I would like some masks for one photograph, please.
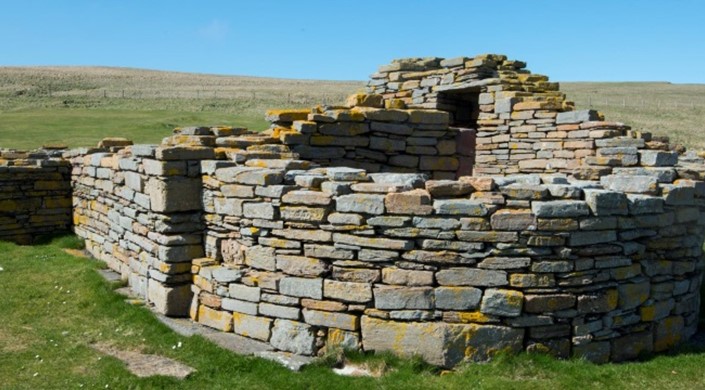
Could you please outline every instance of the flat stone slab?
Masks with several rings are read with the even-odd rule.
[[[163,356],[150,354],[145,354],[135,351],[122,350],[112,346],[101,344],[95,344],[91,346],[96,350],[102,353],[116,358],[124,362],[130,372],[139,377],[162,376],[170,376],[180,379],[184,379],[197,370],[193,368],[177,361]]]
[[[121,275],[118,273],[109,269],[101,269],[97,271],[99,274],[101,276],[107,281],[111,283],[118,282],[122,281],[121,280]]]
[[[276,362],[293,371],[300,371],[305,366],[313,362],[315,358],[306,356],[299,355],[278,351],[262,351],[254,353],[254,356]]]

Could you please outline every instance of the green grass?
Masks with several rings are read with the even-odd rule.
[[[99,277],[95,271],[101,265],[97,261],[72,256],[63,252],[61,247],[80,248],[80,240],[66,235],[35,246],[22,246],[1,242],[0,301],[0,389],[64,389],[83,388],[142,389],[218,389],[222,388],[273,389],[436,388],[556,389],[583,388],[616,388],[635,389],[654,388],[685,389],[704,388],[705,349],[684,349],[669,356],[660,356],[640,362],[599,366],[580,361],[559,361],[546,356],[526,354],[514,357],[500,357],[491,363],[467,365],[448,375],[443,375],[417,360],[401,360],[389,356],[373,357],[356,354],[351,359],[387,368],[387,373],[381,379],[340,377],[333,374],[327,365],[333,358],[295,374],[269,361],[239,356],[219,348],[201,337],[180,337],[157,321],[146,308],[130,305],[112,291],[113,287]],[[90,345],[97,342],[168,356],[196,368],[197,372],[183,381],[164,377],[138,378],[130,374],[119,360],[98,354]],[[184,345],[180,348],[173,348],[179,341]]]
[[[185,112],[173,110],[132,110],[118,109],[62,108],[38,108],[0,113],[0,147],[8,147],[20,149],[30,149],[48,144],[65,143],[72,147],[83,146],[95,146],[100,139],[107,137],[124,137],[132,140],[136,143],[160,143],[161,139],[172,134],[172,130],[176,127],[202,125],[237,125],[259,130],[267,128],[267,124],[262,117],[240,116],[218,112]]]
[[[636,82],[628,83],[582,82],[580,83],[561,83],[561,90],[566,93],[569,100],[574,100],[578,109],[593,108],[605,114],[607,120],[621,121],[635,129],[651,132],[655,135],[670,136],[672,143],[681,143],[689,148],[705,149],[705,84],[673,84],[661,82]]]

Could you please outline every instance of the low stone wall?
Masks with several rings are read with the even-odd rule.
[[[453,179],[471,174],[475,155],[475,129],[449,127],[449,114],[443,111],[400,108],[383,109],[384,103],[379,95],[352,95],[346,107],[319,107],[312,110],[280,110],[268,112],[267,117],[272,123],[273,135],[290,148],[299,158],[317,163],[323,166],[339,166],[361,168],[373,172],[401,172],[424,173],[435,179]]]
[[[86,248],[93,256],[106,262],[110,268],[120,273],[135,293],[152,303],[159,312],[174,316],[186,316],[191,298],[191,260],[203,256],[202,234],[203,228],[201,198],[200,159],[214,157],[213,148],[185,148],[168,146],[134,145],[111,153],[107,149],[75,150],[65,155],[73,163],[73,220],[75,233],[86,240]]]
[[[629,360],[642,353],[666,349],[695,333],[698,317],[704,225],[701,215],[705,191],[702,181],[679,180],[664,182],[664,175],[633,171],[604,177],[601,181],[568,180],[565,176],[464,177],[457,181],[426,181],[420,174],[368,174],[361,170],[341,168],[287,169],[273,161],[271,167],[242,167],[232,163],[204,161],[204,207],[211,258],[194,260],[194,302],[191,308],[191,318],[211,327],[264,341],[283,351],[313,355],[335,345],[370,351],[390,350],[404,355],[419,354],[430,363],[450,367],[465,359],[482,361],[500,350],[549,352],[561,357],[578,356],[597,362]]]
[[[70,165],[59,157],[52,157],[47,151],[23,152],[4,150],[0,152],[0,239],[29,245],[39,235],[69,230],[71,223],[71,196]]]

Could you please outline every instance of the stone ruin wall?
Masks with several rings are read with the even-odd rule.
[[[484,360],[500,350],[548,352],[560,357],[579,356],[598,362],[628,360],[646,352],[662,351],[691,336],[697,328],[702,262],[705,161],[693,153],[678,156],[664,142],[614,122],[606,122],[595,111],[575,111],[547,78],[522,71],[523,64],[494,55],[468,59],[411,59],[396,61],[371,77],[370,90],[384,95],[354,95],[345,107],[318,106],[310,110],[269,111],[270,130],[255,134],[239,128],[183,128],[157,146],[108,143],[101,148],[73,150],[65,155],[72,163],[74,231],[86,240],[88,250],[126,278],[134,290],[166,315],[189,316],[196,322],[265,343],[281,351],[315,355],[335,346],[372,351],[389,350],[405,355],[418,354],[433,364],[450,367],[464,360]],[[456,100],[473,107],[468,115]]]
[[[548,172],[565,172],[583,178],[595,179],[610,172],[605,167],[637,165],[637,160],[631,156],[624,159],[624,150],[600,149],[606,145],[597,140],[623,135],[626,128],[623,124],[603,121],[603,116],[593,111],[573,111],[574,105],[559,89],[558,83],[549,82],[548,76],[529,73],[524,62],[511,60],[502,55],[483,55],[472,58],[462,57],[449,59],[435,58],[414,58],[395,60],[391,64],[380,67],[378,72],[372,74],[366,91],[381,95],[393,105],[400,104],[413,108],[435,109],[451,112],[451,125],[463,124],[477,131],[474,173],[481,175]],[[640,145],[646,143],[650,149],[668,149],[667,141],[662,138],[653,138],[648,134],[638,134]]]
[[[71,224],[71,197],[70,164],[59,156],[46,151],[30,152],[0,151],[0,239],[29,244],[38,236],[59,231],[69,231]]]

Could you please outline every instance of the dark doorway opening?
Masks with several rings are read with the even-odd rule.
[[[479,90],[450,90],[439,93],[437,103],[437,109],[447,111],[450,115],[450,127],[457,128],[456,143],[456,153],[459,158],[459,168],[457,172],[457,176],[468,176],[472,175],[475,162],[476,148],[476,137],[477,121],[480,113],[479,104]]]
[[[479,92],[463,90],[457,91],[446,91],[438,94],[438,109],[449,112],[451,117],[450,124],[453,127],[472,128],[477,129],[477,120],[480,112],[479,107]]]

